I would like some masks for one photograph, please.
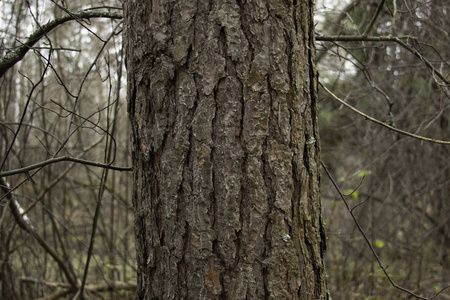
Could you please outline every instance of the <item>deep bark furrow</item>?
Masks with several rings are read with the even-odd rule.
[[[245,2],[232,0],[191,1],[156,1],[133,0],[126,3],[125,10],[129,95],[129,114],[133,129],[133,146],[135,190],[133,199],[136,215],[137,256],[139,267],[139,299],[314,299],[326,295],[323,271],[322,233],[318,184],[318,145],[310,142],[317,139],[316,90],[310,2],[266,1]]]

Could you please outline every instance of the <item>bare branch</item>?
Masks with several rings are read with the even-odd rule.
[[[359,5],[360,1],[361,0],[354,0],[344,8],[336,19],[336,21],[331,24],[327,24],[326,22],[325,26],[331,25],[331,28],[329,32],[340,32],[341,30],[341,23],[345,18],[349,16],[349,13],[353,10]],[[316,55],[316,61],[319,62],[322,58],[326,52],[318,52]]]
[[[378,17],[385,2],[385,0],[381,0],[381,1],[378,6],[376,11],[375,14],[371,20],[369,24],[362,35],[365,36],[369,33],[376,21],[376,20]]]
[[[83,295],[85,288],[87,278],[89,269],[90,262],[92,255],[94,247],[95,237],[102,204],[103,195],[106,187],[106,183],[108,175],[108,169],[103,169],[100,188],[98,193],[97,202],[96,208],[94,216],[91,234],[91,238],[88,251],[87,257],[85,265],[85,269],[81,283],[80,287],[76,295]],[[109,120],[111,111],[107,110],[107,116],[108,120],[107,125],[108,126],[107,131],[111,133],[107,138],[107,144],[110,144],[105,148],[104,157],[104,162],[115,160],[110,157],[114,155],[112,149],[115,144],[115,140],[113,138],[116,129],[117,119],[115,119],[111,126]],[[117,96],[114,107],[114,116],[117,116],[120,93],[120,80],[117,89]],[[118,77],[120,79],[123,65],[121,62],[118,72]],[[108,105],[110,105],[110,99],[108,99]]]
[[[319,83],[321,87],[334,99],[338,101],[340,103],[358,114],[371,121],[377,124],[387,128],[398,133],[411,137],[428,142],[446,145],[450,145],[450,141],[438,140],[430,138],[425,137],[415,134],[402,130],[398,129],[387,124],[364,113],[347,103],[343,100],[341,99],[333,93],[320,82]]]
[[[35,84],[30,80],[33,86],[27,98],[26,103],[21,116],[18,127],[14,134],[13,139],[10,144],[2,161],[0,167],[0,172],[3,168],[7,160],[8,156],[12,149],[16,140],[20,130],[21,130],[22,124],[26,115],[28,107],[31,101],[32,97],[33,94],[36,89],[43,81],[46,73],[49,67],[49,64],[47,63],[37,83]],[[49,53],[48,61],[50,61],[51,56],[52,52]],[[1,75],[0,73],[0,77],[1,79]]]
[[[68,161],[82,164],[97,167],[119,171],[123,172],[124,171],[128,172],[133,170],[131,167],[120,167],[101,163],[82,159],[72,157],[62,156],[64,157],[59,157],[46,160],[23,168],[2,172],[0,172],[0,177],[5,177],[28,172],[35,169],[40,168],[47,165],[64,161]]]
[[[333,36],[321,35],[317,35],[315,38],[316,41],[322,41],[339,42],[337,41],[346,42],[356,42],[365,41],[384,42],[382,41],[391,42],[397,42],[397,39],[416,39],[416,38],[409,36],[374,36],[352,35],[343,35]]]
[[[427,67],[431,69],[432,73],[439,77],[445,85],[450,86],[450,80],[439,71],[418,51],[402,40],[417,40],[416,38],[408,36],[366,36],[362,35],[352,36],[320,36],[320,35],[315,37],[316,41],[326,41],[335,42],[339,41],[344,42],[358,42],[362,41],[385,42],[395,42],[399,44],[404,48],[413,54],[425,63]]]
[[[418,295],[411,291],[403,287],[396,284],[390,276],[387,270],[387,266],[383,265],[380,258],[376,252],[365,232],[362,228],[353,212],[353,210],[355,207],[351,209],[343,193],[329,171],[323,161],[320,162],[330,180],[344,203],[348,212],[349,212],[354,222],[376,260],[380,268],[393,287],[398,289],[418,299],[429,300],[434,298],[450,287],[450,284],[440,290],[431,297],[425,297]]]
[[[65,275],[70,284],[71,288],[74,289],[77,287],[77,282],[75,276],[71,270],[70,266],[70,262],[65,261],[62,257],[60,257],[56,250],[47,243],[25,220],[22,215],[13,198],[13,194],[10,193],[10,190],[7,186],[5,181],[2,178],[0,181],[0,185],[3,192],[9,200],[9,206],[13,216],[17,223],[21,228],[27,232],[36,239],[36,240],[49,255],[54,259]]]
[[[7,54],[0,59],[0,78],[4,75],[7,70],[13,66],[22,59],[25,55],[43,36],[51,31],[57,27],[69,21],[80,19],[103,18],[118,19],[122,19],[122,14],[118,13],[106,12],[83,11],[77,13],[65,16],[61,18],[56,19],[44,25],[32,34],[29,37],[26,42],[19,47],[15,50]]]

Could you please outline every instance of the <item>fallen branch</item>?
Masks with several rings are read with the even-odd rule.
[[[59,290],[53,293],[37,299],[38,300],[54,300],[68,295],[74,291],[69,284],[61,282],[52,282],[30,277],[22,277],[18,279],[22,282],[45,285],[45,286],[53,288],[62,288],[62,290]],[[96,284],[86,285],[84,291],[97,293],[100,292],[106,292],[115,290],[130,291],[135,291],[137,288],[137,283],[132,281],[126,282],[120,281],[110,283],[102,284]]]

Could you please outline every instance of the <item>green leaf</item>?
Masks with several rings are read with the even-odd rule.
[[[359,172],[358,175],[361,179],[362,178],[368,175],[371,175],[372,174],[371,170],[363,170]]]
[[[348,196],[352,195],[350,196],[355,200],[357,200],[359,196],[359,195],[358,191],[350,189],[346,189],[345,191],[344,189],[344,193],[347,197]]]
[[[382,248],[383,248],[385,244],[384,241],[377,239],[375,242],[375,246],[381,249]]]

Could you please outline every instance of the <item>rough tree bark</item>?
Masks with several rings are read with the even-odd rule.
[[[138,265],[138,299],[327,299],[323,259],[325,243],[319,191],[319,153],[317,119],[317,90],[312,2],[308,0],[177,0],[128,0],[125,5],[125,30],[128,76],[128,109],[133,131],[134,196],[136,245]]]

